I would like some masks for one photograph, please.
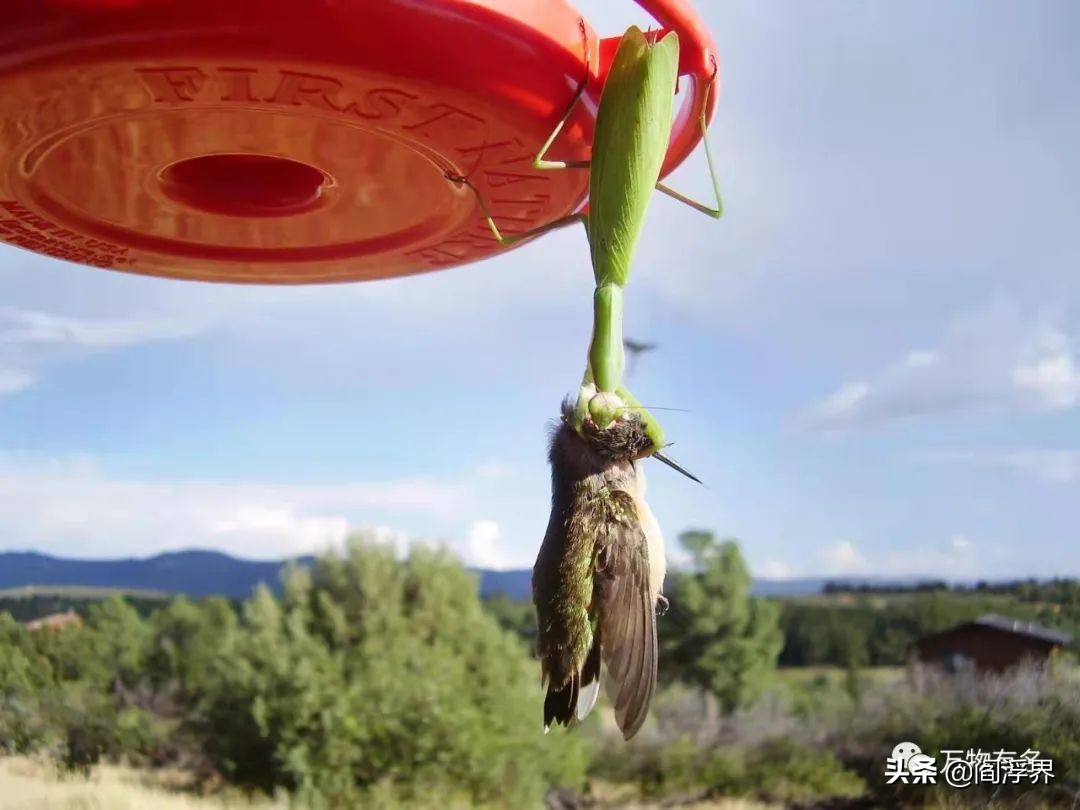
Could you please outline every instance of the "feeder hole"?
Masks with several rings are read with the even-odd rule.
[[[165,195],[186,206],[209,213],[245,217],[273,217],[301,213],[317,206],[330,179],[322,171],[301,162],[273,156],[250,154],[214,154],[187,159],[170,165],[159,175]]]

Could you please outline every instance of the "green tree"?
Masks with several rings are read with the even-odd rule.
[[[701,687],[709,698],[709,713],[715,716],[716,700],[725,714],[753,702],[760,694],[774,667],[783,642],[779,626],[779,608],[775,603],[750,596],[751,577],[735,541],[717,542],[711,533],[695,531],[685,533],[680,540],[693,557],[694,571],[674,576],[670,611],[661,621],[661,638],[665,668],[673,677]]]
[[[195,603],[185,597],[177,597],[151,616],[151,640],[147,663],[147,673],[155,688],[184,702],[201,691],[205,680],[215,661],[232,642],[238,626],[237,615],[228,601],[220,597],[212,597]]]
[[[415,549],[403,563],[396,560],[392,548],[356,540],[344,557],[322,556],[310,570],[292,569],[284,575],[284,593],[280,601],[264,588],[244,604],[235,642],[215,666],[202,704],[210,753],[219,767],[241,783],[266,789],[282,787],[295,791],[305,805],[341,807],[371,805],[379,791],[387,789],[407,803],[421,804],[437,795],[443,805],[456,795],[471,805],[536,806],[546,785],[576,783],[583,777],[580,735],[541,735],[541,698],[536,671],[514,636],[503,630],[481,605],[474,580],[451,556]]]
[[[52,669],[50,663],[35,648],[26,630],[6,612],[0,614],[0,754],[29,752],[44,742],[47,731],[47,724],[42,712],[42,699],[50,693],[52,688]]]
[[[138,686],[144,675],[146,658],[150,649],[151,629],[135,608],[119,595],[113,595],[90,608],[86,628],[77,634],[87,647],[87,655],[101,665],[109,684],[114,691],[133,690]]]
[[[51,662],[59,681],[84,681],[97,691],[118,693],[135,688],[144,675],[144,665],[150,642],[149,626],[122,596],[114,595],[89,607],[86,627],[67,626],[57,631],[33,633],[35,647]]]
[[[530,599],[513,599],[503,593],[499,593],[485,599],[483,603],[485,610],[492,615],[503,629],[511,632],[525,641],[531,654],[535,646],[537,631],[535,609]]]

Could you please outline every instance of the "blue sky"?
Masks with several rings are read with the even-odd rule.
[[[710,136],[725,196],[726,215],[718,224],[663,197],[653,201],[628,293],[627,333],[661,345],[635,368],[632,385],[646,404],[690,409],[662,414],[676,457],[708,483],[698,488],[659,465],[650,466],[650,500],[671,544],[682,529],[702,526],[738,538],[756,575],[925,574],[953,578],[1080,574],[1080,238],[1079,6],[1069,0],[757,3],[698,2],[719,46],[725,87]],[[33,549],[80,557],[138,555],[198,545],[262,559],[321,548],[360,528],[447,543],[471,563],[499,567],[531,566],[548,512],[547,425],[580,377],[590,328],[591,282],[584,234],[572,228],[488,261],[433,275],[342,287],[254,288],[165,281],[83,268],[0,246],[0,549]],[[580,5],[599,32],[613,33],[648,19],[630,2],[593,0]],[[672,178],[678,188],[708,200],[704,155],[699,151]]]

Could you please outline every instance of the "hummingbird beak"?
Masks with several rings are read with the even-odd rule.
[[[652,456],[663,463],[687,477],[696,482],[703,485],[703,482],[695,476],[690,473],[673,460],[659,452],[654,452]]]

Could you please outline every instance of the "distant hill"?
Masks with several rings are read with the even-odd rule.
[[[245,598],[260,582],[276,590],[280,584],[279,573],[287,561],[256,561],[241,559],[216,551],[187,550],[148,557],[105,560],[87,560],[60,558],[33,552],[0,552],[0,594],[9,598],[27,594],[22,589],[46,587],[53,594],[61,587],[69,597],[74,589],[112,589],[198,596],[220,595],[232,598]],[[531,593],[531,571],[478,571],[482,596],[502,592],[514,598],[525,598]],[[303,564],[312,562],[311,557],[301,557],[295,561]]]
[[[480,593],[483,598],[501,593],[515,599],[522,599],[531,598],[531,569],[521,570],[509,570],[497,571],[493,570],[471,569],[480,576]]]
[[[238,559],[216,551],[188,550],[141,559],[87,560],[64,559],[31,552],[0,552],[0,589],[17,588],[28,586],[71,586],[180,593],[196,596],[221,595],[231,597],[246,597],[259,582],[277,587],[278,573],[285,561],[264,562]]]
[[[217,551],[201,550],[185,550],[151,557],[104,560],[81,560],[60,558],[32,552],[0,552],[0,590],[40,586],[57,586],[87,588],[104,588],[186,594],[192,596],[222,595],[233,598],[245,598],[260,582],[276,589],[279,584],[279,572],[286,561],[256,561],[239,559]],[[480,578],[480,593],[484,597],[500,593],[516,599],[530,598],[531,592],[531,569],[497,571],[474,569]],[[783,580],[755,580],[752,590],[755,595],[777,597],[805,597],[822,593],[827,582],[837,580],[824,578],[803,578]],[[883,581],[867,578],[848,581],[852,584],[872,584]],[[301,557],[297,562],[308,563],[313,558]]]

